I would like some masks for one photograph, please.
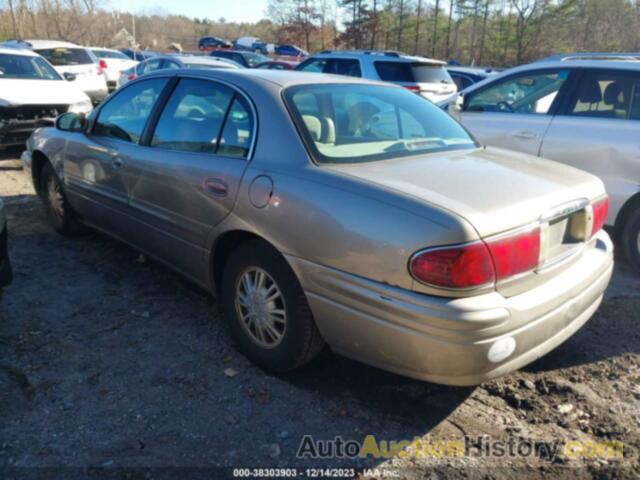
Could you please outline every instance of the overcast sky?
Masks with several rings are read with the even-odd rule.
[[[132,12],[160,12],[184,15],[188,17],[207,18],[214,20],[224,17],[227,21],[238,22],[255,22],[265,17],[265,11],[267,7],[268,0],[147,0],[111,0],[112,8],[118,10]]]

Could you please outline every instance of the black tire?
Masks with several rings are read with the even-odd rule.
[[[40,184],[43,200],[47,211],[47,215],[52,226],[56,232],[68,236],[77,234],[81,229],[81,225],[75,212],[69,203],[65,195],[60,181],[51,164],[47,162],[42,168],[40,179]]]
[[[623,250],[626,257],[629,262],[636,271],[640,274],[640,208],[636,208],[626,219],[625,223],[622,229],[621,241]]]
[[[276,373],[283,373],[301,366],[315,358],[323,350],[324,342],[314,322],[310,308],[301,286],[294,273],[285,260],[277,251],[262,241],[256,240],[243,244],[232,253],[225,266],[222,282],[222,297],[226,320],[231,333],[240,351],[255,364],[264,370]],[[267,348],[258,344],[256,337],[249,332],[250,328],[245,326],[240,317],[241,308],[236,302],[242,276],[254,269],[258,269],[266,273],[279,289],[283,303],[282,307],[285,312],[286,325],[280,341],[274,346]]]

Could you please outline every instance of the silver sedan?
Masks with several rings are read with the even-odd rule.
[[[35,131],[22,160],[46,206],[54,229],[70,235],[82,226],[92,227],[136,247],[221,298],[234,340],[245,355],[264,369],[282,373],[310,361],[326,346],[346,356],[402,374],[439,383],[469,385],[515,370],[553,349],[580,328],[597,309],[612,272],[612,244],[602,228],[609,205],[600,179],[571,167],[512,152],[481,147],[457,122],[426,100],[396,86],[336,76],[255,70],[179,70],[153,73],[128,84],[86,118],[72,113],[59,116],[56,127]]]

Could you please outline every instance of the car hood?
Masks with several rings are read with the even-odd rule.
[[[0,105],[47,105],[70,104],[88,100],[87,95],[78,88],[63,80],[36,80],[14,79],[0,79]]]
[[[396,193],[449,211],[464,218],[473,225],[482,238],[535,222],[544,214],[555,207],[577,199],[594,199],[605,193],[603,183],[596,177],[583,171],[558,163],[528,155],[495,148],[479,148],[477,149],[434,153],[393,160],[344,165],[331,165],[326,168],[360,179]]]

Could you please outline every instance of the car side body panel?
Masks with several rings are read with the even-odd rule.
[[[540,155],[585,170],[598,176],[604,183],[610,199],[610,205],[607,224],[614,225],[618,214],[627,200],[640,192],[640,120],[606,119],[557,115],[553,119],[542,144]],[[606,140],[602,137],[606,133]]]

